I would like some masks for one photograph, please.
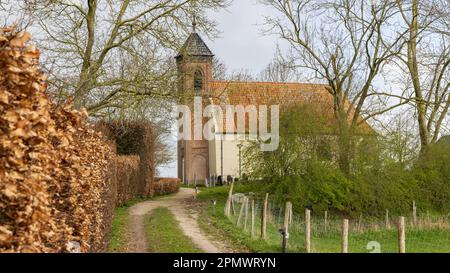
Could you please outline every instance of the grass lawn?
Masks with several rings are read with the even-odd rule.
[[[145,219],[145,227],[147,235],[149,251],[153,253],[198,253],[203,252],[198,248],[197,248],[191,240],[182,231],[172,213],[168,208],[160,207],[153,210]]]
[[[442,252],[446,253],[450,253],[450,230],[434,229],[428,230],[412,230],[406,232],[406,251],[409,253],[438,253]],[[362,253],[370,252],[367,248],[367,244],[372,241],[378,242],[380,245],[380,251],[384,253],[398,253],[398,236],[396,228],[389,230],[365,232],[350,234],[349,239],[349,252]],[[340,234],[332,234],[327,236],[313,237],[312,240],[312,248],[318,250],[317,252],[340,252]],[[303,242],[303,240],[298,240],[298,242]]]
[[[264,241],[260,239],[260,220],[259,216],[255,218],[255,238],[251,239],[249,228],[244,232],[242,227],[236,227],[236,215],[230,219],[224,216],[224,206],[229,187],[221,187],[219,188],[203,188],[198,196],[200,200],[209,201],[215,199],[217,203],[214,214],[211,202],[208,202],[207,210],[204,213],[203,217],[199,217],[200,221],[200,226],[210,233],[218,230],[237,246],[244,246],[251,252],[281,252],[281,236],[278,232],[278,228],[282,225],[274,219],[267,225],[267,237]],[[410,253],[428,253],[439,252],[450,253],[450,229],[432,229],[414,230],[407,227],[406,232],[406,251]],[[372,248],[368,246],[369,242],[374,242],[379,243],[380,251],[384,253],[394,253],[398,252],[398,235],[395,227],[389,230],[369,231],[362,232],[350,231],[349,238],[349,252],[364,253],[372,252]],[[341,251],[341,240],[339,228],[333,230],[326,233],[320,231],[319,225],[313,222],[312,226],[311,243],[313,252],[326,252],[337,253]],[[288,252],[304,252],[304,228],[301,223],[294,222],[290,229],[290,236],[288,242]],[[236,186],[236,192],[245,192],[245,186]],[[335,226],[340,226],[340,221],[336,220]],[[239,205],[235,211],[239,212]]]

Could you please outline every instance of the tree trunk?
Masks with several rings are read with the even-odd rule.
[[[346,112],[344,108],[343,101],[337,101],[338,108],[336,109],[339,129],[338,134],[339,132],[338,139],[338,161],[340,169],[346,174],[350,174],[350,164],[352,156],[351,141],[352,141],[350,128],[349,123]]]
[[[79,83],[76,90],[74,94],[74,107],[79,108],[85,106],[85,96],[93,79],[92,70],[92,57],[93,49],[95,41],[95,30],[96,18],[97,4],[97,0],[88,0],[88,11],[86,14],[86,18],[87,30],[88,32],[86,45],[83,56],[83,62],[80,75]]]
[[[419,128],[419,132],[421,145],[421,154],[425,153],[430,142],[429,139],[429,132],[427,128],[426,115],[426,110],[427,106],[424,98],[423,93],[420,82],[417,55],[417,37],[419,32],[418,17],[418,0],[412,0],[412,20],[410,24],[409,29],[410,38],[408,42],[408,67],[411,77],[415,94],[415,99],[417,111],[417,119]]]

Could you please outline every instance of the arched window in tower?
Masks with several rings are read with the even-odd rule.
[[[201,93],[201,92],[203,88],[203,79],[202,72],[199,70],[198,69],[195,73],[194,78],[194,89],[195,93]]]

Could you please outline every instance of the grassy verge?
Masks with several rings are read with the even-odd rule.
[[[118,252],[124,252],[126,245],[127,239],[128,213],[128,207],[123,206],[115,209],[114,218],[112,223],[111,232],[111,236],[109,244],[109,252],[117,253]]]
[[[198,199],[204,201],[209,201],[206,210],[203,210],[203,217],[199,217],[199,226],[209,234],[214,234],[223,240],[229,242],[233,247],[241,252],[251,252],[255,253],[262,252],[278,252],[278,248],[272,246],[266,241],[259,239],[258,232],[255,227],[255,239],[250,238],[248,232],[244,233],[241,229],[236,227],[234,223],[224,215],[224,206],[229,189],[229,187],[217,187],[215,188],[203,188],[199,194]],[[247,188],[241,185],[236,185],[236,189],[241,192]],[[211,200],[216,200],[216,205],[214,209]]]
[[[178,223],[169,209],[160,207],[153,210],[145,219],[145,227],[147,234],[149,251],[153,253],[200,253],[201,251],[194,244],[182,231]]]
[[[427,230],[411,230],[406,232],[406,251],[410,253],[450,253],[450,230],[434,229]],[[379,243],[380,251],[384,253],[398,253],[398,235],[396,229],[389,229],[391,230],[372,231],[350,234],[349,239],[349,252],[360,253],[366,253],[370,251],[369,242],[375,242]],[[324,236],[313,236],[313,249],[316,249],[321,252],[340,252],[340,234],[336,233]],[[296,241],[302,243],[304,240],[298,240]]]
[[[232,216],[230,220],[224,216],[224,206],[229,187],[223,187],[219,188],[207,188],[203,189],[198,196],[200,200],[209,201],[202,220],[200,220],[201,227],[208,232],[216,232],[229,239],[236,245],[245,247],[251,252],[281,252],[281,237],[277,229],[282,226],[280,219],[273,218],[267,225],[267,237],[264,241],[260,239],[260,216],[255,217],[255,238],[251,239],[249,227],[245,232],[242,227],[236,227],[236,216]],[[407,227],[406,238],[406,251],[412,253],[428,253],[439,252],[450,253],[450,230],[447,228],[430,228],[418,230]],[[392,252],[393,253],[398,252],[398,235],[395,226],[391,229],[369,230],[361,232],[350,231],[349,238],[349,252],[366,253],[374,250],[370,245],[380,246],[380,251],[384,253]],[[332,224],[335,228],[325,233],[321,229],[322,220],[317,216],[313,216],[312,231],[311,238],[312,252],[329,252],[333,253],[340,252],[341,239],[340,232],[340,220],[336,218]],[[294,221],[290,228],[290,236],[288,242],[288,252],[304,252],[304,223],[301,221]],[[245,186],[237,186],[235,192],[245,192]],[[210,200],[216,200],[217,204],[214,212]],[[235,212],[239,211],[238,205]]]

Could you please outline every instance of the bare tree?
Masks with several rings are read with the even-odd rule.
[[[45,69],[50,75],[50,93],[54,99],[64,101],[71,95],[77,107],[85,107],[92,117],[133,120],[145,119],[152,122],[155,139],[156,166],[167,165],[172,159],[171,145],[169,138],[173,121],[170,110],[177,94],[177,72],[173,51],[178,50],[190,32],[194,17],[198,30],[213,38],[217,33],[216,24],[205,14],[211,9],[223,8],[228,4],[228,0],[208,0],[204,1],[186,0],[128,0],[120,1],[98,0],[81,0],[77,1],[63,0],[24,0],[6,2],[7,14],[18,14],[8,21],[33,22],[32,27],[39,45],[42,50]]]
[[[295,62],[292,60],[288,60],[284,57],[279,48],[273,60],[266,67],[263,71],[261,71],[258,77],[260,81],[275,82],[297,82],[300,78],[300,74],[297,70],[295,66]]]
[[[358,130],[358,125],[369,118],[383,113],[401,104],[406,104],[408,100],[402,100],[394,105],[381,108],[367,106],[378,93],[374,83],[382,68],[392,57],[395,53],[401,51],[404,33],[398,33],[389,30],[392,21],[396,14],[395,3],[387,0],[373,1],[370,5],[366,1],[348,0],[327,1],[295,0],[290,1],[280,0],[262,0],[263,3],[275,9],[279,16],[266,18],[267,34],[276,34],[289,43],[291,49],[290,58],[295,61],[297,68],[309,71],[312,78],[321,81],[325,81],[329,86],[329,93],[333,96],[335,116],[338,122],[339,147],[339,163],[342,171],[349,172],[352,152],[352,137]]]
[[[0,10],[6,10],[8,5],[10,4],[9,1],[10,0],[0,0]]]
[[[18,13],[15,8],[14,1],[8,0],[0,0],[0,24],[4,27],[14,27],[22,29],[27,27],[30,23],[29,17],[22,13]]]
[[[218,80],[225,80],[227,76],[227,68],[225,64],[219,59],[215,57],[213,59],[212,67],[213,79]]]
[[[421,151],[424,152],[430,144],[435,143],[442,132],[443,123],[449,118],[450,96],[450,34],[449,30],[450,14],[450,6],[448,1],[437,0],[417,1],[419,0],[403,1],[397,1],[397,3],[404,26],[408,34],[406,52],[402,52],[398,55],[400,71],[407,71],[408,73],[405,83],[406,88],[412,91],[414,98],[414,103],[421,147]]]
[[[206,15],[206,10],[221,8],[227,5],[227,0],[207,0],[203,1],[185,0],[163,0],[157,1],[129,0],[119,1],[93,0],[71,1],[67,0],[49,1],[37,1],[23,0],[22,3],[36,22],[41,33],[40,44],[46,54],[47,69],[51,74],[52,92],[63,97],[73,96],[76,107],[85,107],[92,113],[108,111],[112,108],[128,107],[130,101],[144,96],[151,97],[165,97],[173,92],[175,67],[171,59],[173,52],[166,49],[177,49],[190,30],[191,21],[195,13],[198,28],[213,37],[216,33],[216,25]]]
[[[390,113],[390,118],[384,117],[382,122],[379,123],[380,126],[379,131],[382,136],[383,141],[380,143],[385,147],[381,150],[386,154],[382,157],[389,160],[391,160],[399,165],[398,166],[404,169],[410,168],[413,164],[417,156],[420,149],[419,140],[417,139],[417,135],[414,129],[415,125],[411,120],[414,120],[413,113],[407,112],[397,109],[396,113]],[[409,110],[412,107],[408,107]]]
[[[214,57],[212,66],[213,78],[215,80],[227,81],[231,82],[236,81],[253,81],[257,79],[249,69],[240,69],[229,72],[227,66],[219,59]]]
[[[249,69],[241,69],[237,70],[234,70],[229,76],[230,80],[233,81],[243,82],[248,81],[255,81],[255,77]]]

